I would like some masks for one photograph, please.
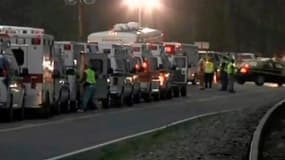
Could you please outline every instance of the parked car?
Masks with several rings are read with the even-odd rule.
[[[264,60],[258,60],[250,62],[245,64],[239,68],[237,74],[236,79],[239,84],[243,84],[248,81],[254,81],[256,85],[261,86],[266,82],[276,83],[279,85],[277,86],[282,86],[285,82],[285,65],[281,63],[274,61],[270,59],[266,59]]]

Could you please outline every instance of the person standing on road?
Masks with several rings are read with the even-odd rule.
[[[228,81],[228,89],[230,93],[234,93],[235,92],[234,88],[235,76],[235,68],[234,61],[233,59],[228,63],[227,67]]]
[[[228,82],[227,66],[226,62],[222,62],[221,66],[220,67],[220,74],[221,88],[220,90],[222,91],[226,91],[227,90]]]
[[[89,66],[84,72],[83,77],[81,81],[82,84],[83,82],[84,88],[84,92],[83,96],[82,105],[78,112],[82,112],[86,111],[88,107],[88,102],[89,104],[90,100],[91,102],[95,92],[96,78],[96,72],[94,67]]]
[[[198,76],[200,88],[202,90],[204,90],[205,84],[205,77],[204,79],[205,71],[205,63],[204,58],[201,58],[199,61],[198,72]]]
[[[213,63],[211,58],[208,58],[205,64],[205,88],[212,88],[213,79],[215,67],[214,69],[214,63]]]

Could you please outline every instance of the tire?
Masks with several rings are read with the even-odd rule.
[[[283,85],[283,83],[282,82],[278,82],[278,87],[282,87]]]
[[[166,98],[168,99],[172,99],[173,97],[173,91],[171,87],[168,91],[167,89]]]
[[[14,120],[14,116],[13,103],[13,95],[11,94],[9,95],[10,97],[9,103],[7,107],[8,107],[8,121],[11,122]]]
[[[151,102],[151,98],[150,94],[144,94],[143,97],[144,101],[148,103],[149,102]]]
[[[104,98],[106,99],[102,99],[102,105],[103,109],[108,109],[109,107],[109,98]]]
[[[179,88],[178,87],[174,87],[173,90],[174,97],[179,97]]]
[[[25,98],[23,98],[22,105],[20,110],[19,117],[20,120],[24,120],[25,118]]]
[[[43,108],[43,117],[45,118],[49,118],[51,115],[51,107],[49,95],[49,92],[46,92],[45,96],[45,100]]]
[[[264,76],[263,76],[260,75],[256,77],[255,84],[258,86],[263,86],[265,81],[265,80]]]
[[[136,104],[140,103],[140,96],[141,98],[140,93],[138,93],[134,95],[134,103],[136,103]]]
[[[155,93],[154,95],[153,93],[153,97],[154,101],[159,101],[160,99],[160,94],[159,93]]]
[[[126,97],[125,98],[126,105],[130,107],[133,106],[134,102],[134,96],[132,92],[131,95],[130,95]]]
[[[245,84],[245,81],[241,79],[239,79],[238,78],[237,83],[241,85]]]
[[[188,87],[185,86],[181,87],[180,92],[181,92],[181,96],[184,97],[188,96],[187,95],[187,88]]]

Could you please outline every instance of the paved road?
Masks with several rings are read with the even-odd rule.
[[[44,159],[70,152],[133,134],[165,125],[169,123],[205,113],[256,106],[272,105],[284,97],[285,88],[263,87],[257,87],[250,84],[237,87],[237,93],[233,94],[217,91],[217,89],[202,91],[198,90],[195,86],[189,86],[189,96],[185,98],[179,98],[168,101],[164,101],[151,103],[144,103],[137,105],[133,108],[118,109],[107,111],[102,111],[98,113],[91,112],[87,113],[58,116],[48,120],[32,120],[9,124],[0,124],[0,159],[11,160],[25,159],[32,160]]]

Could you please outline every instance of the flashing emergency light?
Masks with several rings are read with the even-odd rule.
[[[175,47],[170,45],[166,45],[168,46],[165,46],[165,52],[168,54],[174,54],[175,50]]]
[[[71,45],[69,44],[64,44],[64,50],[66,50],[70,51],[71,49]]]

